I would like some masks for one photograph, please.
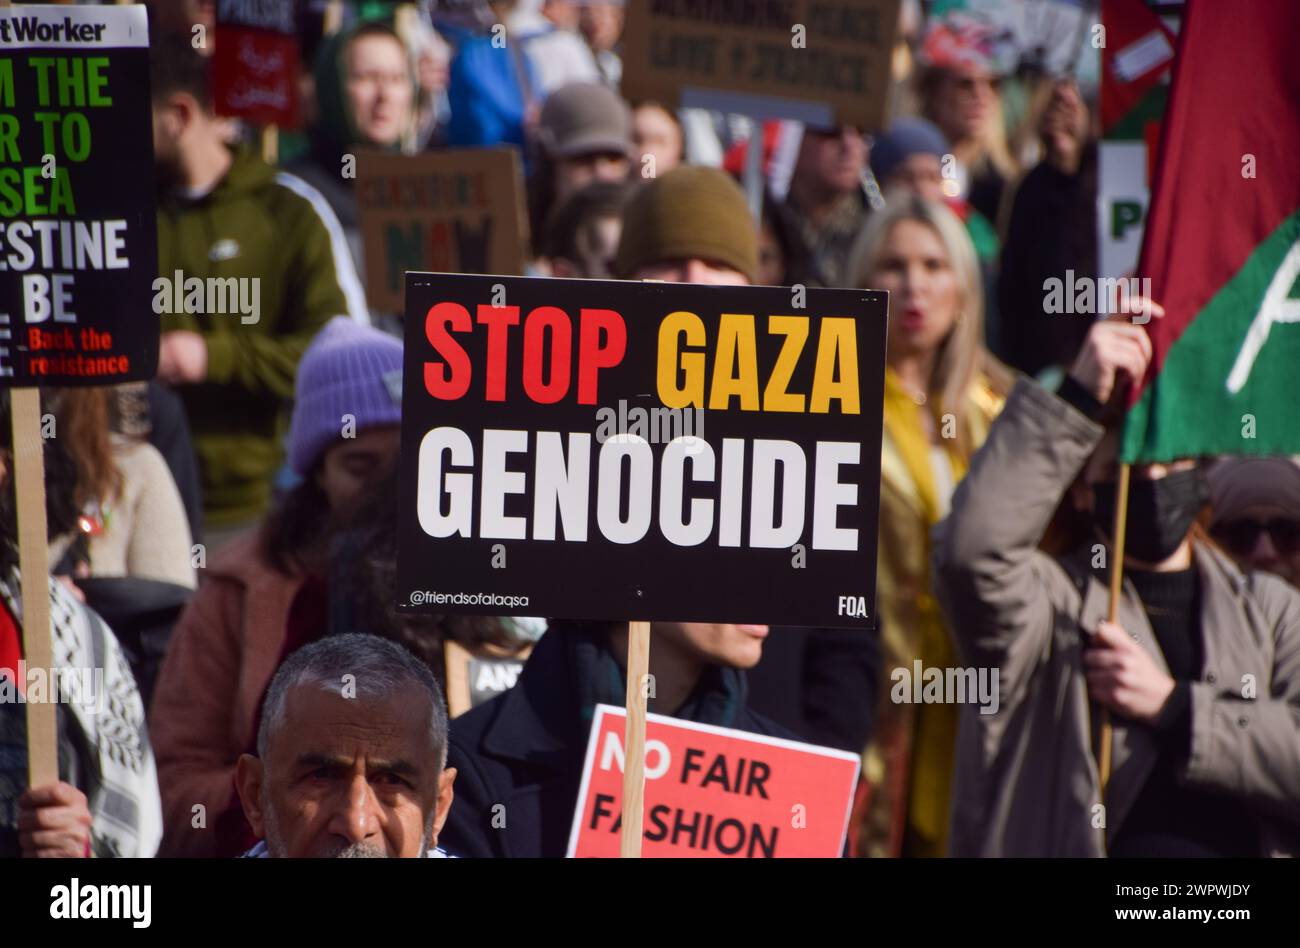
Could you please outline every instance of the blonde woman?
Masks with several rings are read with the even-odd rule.
[[[1001,223],[1000,207],[1007,184],[1019,178],[1020,170],[1009,147],[1003,113],[1002,82],[1004,68],[995,31],[987,24],[959,12],[936,20],[923,37],[919,57],[918,91],[923,116],[937,125],[951,144],[958,195],[996,225]]]
[[[874,214],[850,255],[850,272],[858,285],[890,292],[882,461],[878,602],[882,639],[882,702],[876,732],[864,763],[870,794],[857,848],[866,855],[942,855],[945,850],[957,715],[953,705],[898,703],[890,695],[899,691],[895,669],[905,669],[910,679],[919,658],[925,668],[955,666],[957,658],[930,586],[930,528],[946,514],[951,494],[1004,402],[1011,374],[983,348],[983,294],[975,251],[960,220],[944,206],[902,191],[889,194],[886,209]]]

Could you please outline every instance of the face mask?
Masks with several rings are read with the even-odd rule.
[[[1202,470],[1198,467],[1173,473],[1156,480],[1136,478],[1130,479],[1126,534],[1126,554],[1145,563],[1158,563],[1172,555],[1185,538],[1197,515],[1208,500],[1209,492]],[[1093,520],[1108,539],[1113,528],[1117,497],[1117,483],[1094,483],[1094,497]]]

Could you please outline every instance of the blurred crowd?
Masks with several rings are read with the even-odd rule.
[[[628,631],[623,624],[398,614],[395,581],[402,316],[369,308],[355,180],[339,173],[347,154],[508,145],[520,150],[531,237],[528,273],[571,278],[882,289],[889,292],[876,627],[870,631],[655,623],[651,712],[861,753],[863,766],[846,851],[856,856],[1095,855],[1096,707],[1118,722],[1108,847],[1112,855],[1252,855],[1300,849],[1300,460],[1194,459],[1133,468],[1123,606],[1117,624],[1104,611],[1115,494],[1117,400],[1152,358],[1144,330],[1129,323],[1044,313],[1044,280],[1097,272],[1097,67],[1084,30],[1052,40],[1065,51],[1052,62],[954,3],[903,0],[886,128],[816,127],[624,99],[621,93],[622,0],[479,0],[394,17],[391,3],[300,4],[304,128],[282,131],[271,163],[254,128],[215,114],[205,47],[191,42],[195,23],[215,36],[212,0],[161,0],[150,5],[160,274],[260,278],[262,316],[254,325],[184,313],[162,315],[158,379],[146,384],[42,392],[59,432],[44,443],[56,661],[93,653],[113,672],[107,718],[60,706],[60,782],[28,789],[21,705],[0,704],[0,855],[564,855],[594,705],[623,703]],[[10,436],[0,447],[0,667],[17,668],[22,626]],[[898,699],[895,671],[985,666],[1000,670],[1000,710]],[[507,668],[514,687],[457,695],[470,662]],[[740,186],[748,148],[761,148],[759,200]],[[322,686],[348,673],[367,683],[351,701]],[[1240,696],[1242,674],[1254,675],[1259,694]]]

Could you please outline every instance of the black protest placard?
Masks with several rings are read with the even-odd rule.
[[[155,203],[146,17],[144,7],[17,7],[0,8],[0,386],[99,385],[151,378],[156,372],[159,331],[152,304],[157,262]]]
[[[407,273],[397,607],[410,611],[544,616],[577,619],[697,621],[862,627],[873,622],[887,295],[876,291],[717,286]]]

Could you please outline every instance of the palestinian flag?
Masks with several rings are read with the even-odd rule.
[[[1102,21],[1105,31],[1105,44],[1101,50],[1102,65],[1100,107],[1103,138],[1144,140],[1149,122],[1158,125],[1166,105],[1166,87],[1163,81],[1170,68],[1174,56],[1175,36],[1143,0],[1101,0]]]
[[[1135,391],[1124,431],[1122,459],[1133,462],[1165,461],[1179,457],[1216,454],[1259,455],[1300,453],[1300,48],[1300,4],[1295,0],[1252,0],[1249,4],[1190,0],[1178,37],[1179,46],[1138,275],[1149,277],[1151,296],[1166,308],[1166,317],[1146,324],[1156,354],[1146,380]]]

